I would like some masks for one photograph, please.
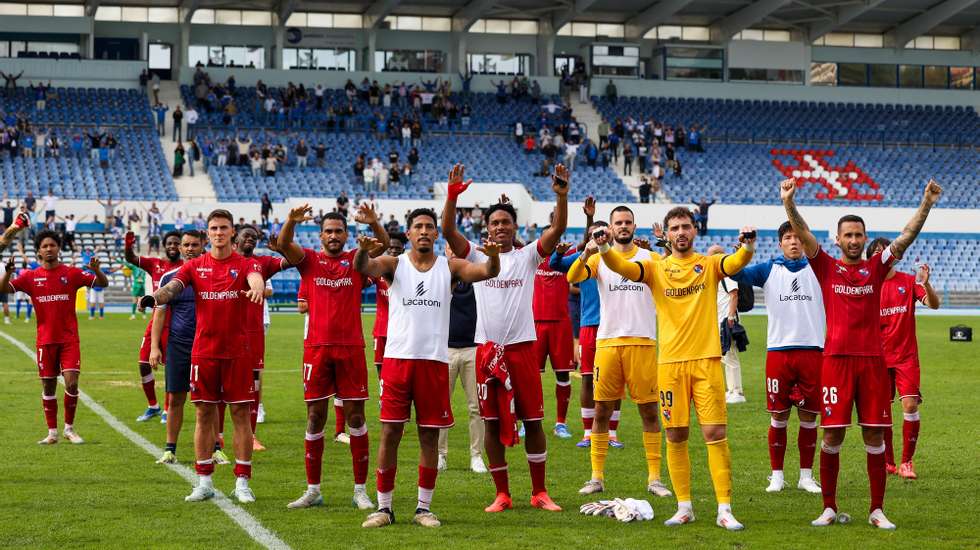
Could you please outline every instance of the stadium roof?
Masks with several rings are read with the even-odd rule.
[[[980,37],[980,0],[623,0],[346,0],[336,1],[314,0],[150,0],[110,1],[101,5],[180,6],[186,8],[259,9],[286,15],[295,11],[365,14],[368,20],[379,20],[388,15],[454,16],[456,27],[478,18],[536,19],[550,21],[556,29],[570,21],[583,21],[626,24],[628,37],[640,36],[652,26],[676,24],[710,26],[714,36],[726,37],[750,27],[801,31],[814,39],[829,32],[857,32],[891,34],[897,45],[924,34]],[[92,9],[100,0],[74,1],[65,3],[87,3]]]

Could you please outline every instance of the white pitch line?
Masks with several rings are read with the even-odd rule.
[[[290,550],[289,545],[264,526],[253,516],[244,509],[232,502],[221,492],[216,489],[212,502],[232,520],[242,528],[248,536],[266,548],[273,549]],[[108,425],[124,437],[156,459],[163,451],[138,433],[132,430],[84,392],[79,389],[79,399]],[[186,466],[178,464],[167,464],[166,466],[191,484],[196,485],[198,479],[196,473]],[[34,361],[36,356],[33,351],[18,340],[0,330],[0,336],[17,348]]]

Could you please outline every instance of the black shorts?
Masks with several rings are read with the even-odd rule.
[[[1,303],[5,304],[9,302],[9,295],[6,293],[0,293],[0,303]]]
[[[192,344],[182,344],[171,339],[168,343],[166,353],[166,367],[165,371],[166,389],[166,393],[186,393],[190,391],[190,381],[191,359]]]

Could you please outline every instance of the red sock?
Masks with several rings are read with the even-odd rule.
[[[506,463],[501,464],[490,464],[489,469],[494,482],[497,494],[503,494],[510,495],[509,489],[508,468]]]
[[[236,478],[243,477],[247,479],[251,479],[252,470],[252,466],[250,461],[242,461],[236,460],[234,468],[234,475]]]
[[[142,377],[142,387],[149,407],[156,407],[158,403],[155,390],[155,380],[152,371],[148,374]]]
[[[202,461],[196,461],[195,466],[195,470],[198,476],[208,476],[213,474],[214,470],[214,464],[212,459],[207,459]]]
[[[768,432],[768,437],[770,464],[773,471],[779,471],[783,470],[787,439],[787,434],[786,421],[780,421],[772,420]],[[779,426],[774,425],[779,423]]]
[[[46,422],[49,430],[57,430],[57,422],[58,404],[56,396],[47,397],[42,395],[42,406]]]
[[[532,486],[532,496],[546,491],[545,480],[546,452],[538,454],[527,454]]]
[[[74,395],[70,394],[66,391],[64,395],[64,422],[66,425],[70,425],[74,424],[75,415],[77,406],[78,396],[77,394]]]
[[[435,488],[438,471],[434,468],[429,468],[419,465],[418,490],[418,498],[417,507],[420,509],[429,510],[431,505],[432,497]]]
[[[875,454],[871,453],[869,448],[867,455],[867,471],[870,484],[871,498],[869,511],[883,508],[883,502],[885,493],[887,473],[884,453],[882,452]],[[820,481],[823,482],[823,477]]]
[[[883,436],[885,447],[885,461],[887,465],[895,466],[893,442],[893,428],[890,426],[884,428],[883,432]]]
[[[571,395],[571,382],[558,382],[555,387],[556,403],[556,423],[565,424]]]
[[[334,404],[335,418],[335,436],[345,431],[345,418],[343,406]]]
[[[834,453],[828,453],[825,449],[821,448],[820,457],[820,480],[822,491],[824,508],[831,508],[837,510],[836,498],[837,484],[840,464],[839,449],[838,447]]]
[[[350,448],[353,464],[354,484],[366,484],[369,462],[369,440],[366,425],[359,428],[351,428],[350,437]]]
[[[391,468],[383,470],[380,469],[376,470],[376,485],[378,493],[389,493],[393,491],[395,484],[397,466],[392,466]]]
[[[308,484],[313,485],[317,485],[321,483],[322,460],[324,445],[323,432],[316,434],[306,434],[305,442],[305,461],[307,480]]]
[[[800,468],[805,469],[812,469],[816,447],[817,431],[814,421],[814,427],[807,427],[801,426],[798,435],[798,446],[800,458]]]
[[[918,418],[918,413],[914,413],[916,418],[915,420],[905,420],[903,424],[903,442],[902,463],[910,462],[914,456],[920,427],[920,421]]]
[[[222,402],[218,404],[219,424],[218,433],[223,435],[225,424],[225,417],[226,403]]]
[[[590,436],[593,426],[595,412],[594,408],[581,408],[581,414],[584,432],[584,437]]]

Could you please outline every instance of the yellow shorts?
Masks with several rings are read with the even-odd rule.
[[[654,402],[658,399],[657,388],[657,345],[623,345],[597,348],[594,365],[594,400],[599,401],[615,401],[624,397],[624,390],[628,389],[631,400],[638,404]]]
[[[720,358],[706,358],[695,360],[667,363],[658,365],[661,412],[664,428],[688,427],[690,423],[690,403],[693,401],[700,425],[716,425],[727,424],[727,412],[725,394],[726,388],[723,370]]]

